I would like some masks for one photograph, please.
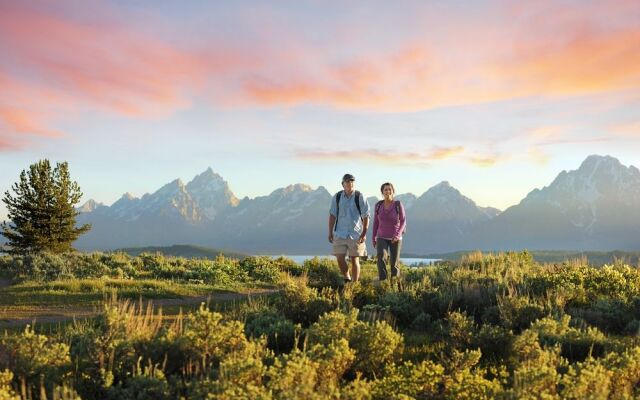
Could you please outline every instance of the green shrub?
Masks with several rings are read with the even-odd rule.
[[[267,385],[272,392],[274,399],[318,399],[337,398],[339,394],[339,381],[343,374],[353,361],[354,357],[353,351],[349,347],[346,340],[338,340],[327,346],[316,345],[311,347],[306,353],[296,350],[289,354],[284,355],[278,358],[268,372],[269,381]]]
[[[188,353],[192,360],[199,363],[202,371],[208,371],[212,368],[217,368],[221,360],[227,355],[234,352],[240,352],[248,346],[248,342],[244,334],[244,324],[238,321],[223,321],[223,317],[220,313],[212,312],[207,309],[203,303],[195,313],[188,315],[183,335],[188,344]]]
[[[148,366],[141,370],[138,367],[133,375],[125,380],[120,382],[116,385],[110,387],[107,391],[107,398],[115,400],[166,400],[173,399],[167,380],[162,370],[155,366]]]
[[[355,350],[356,358],[353,366],[354,370],[362,372],[369,376],[373,376],[381,372],[387,364],[400,358],[403,347],[403,337],[384,321],[377,321],[370,323],[357,320],[357,311],[354,310],[347,314],[337,311],[326,314],[307,330],[309,344],[327,345],[341,339],[348,339],[349,346]]]
[[[220,363],[217,380],[206,379],[197,381],[188,397],[194,399],[270,399],[271,395],[265,386],[265,377],[267,373],[267,368],[263,361],[265,354],[263,342],[251,342],[242,353],[231,353]]]
[[[529,327],[531,323],[547,315],[543,306],[539,304],[527,296],[506,296],[498,298],[498,304],[501,321],[503,326],[516,332],[520,332]]]
[[[443,387],[442,394],[444,399],[491,399],[495,398],[502,393],[503,389],[500,380],[496,378],[490,379],[486,377],[487,371],[481,368],[474,368],[479,361],[482,355],[479,350],[466,350],[462,353],[454,349],[444,369],[449,373],[443,377]]]
[[[405,291],[403,292],[388,292],[383,295],[377,303],[383,307],[387,307],[394,316],[397,323],[403,327],[409,327],[411,324],[421,312],[419,300],[416,296],[415,292]]]
[[[391,363],[386,370],[383,378],[373,381],[372,395],[374,399],[378,399],[382,400],[391,399],[424,398],[433,398],[438,397],[443,378],[444,369],[441,365],[428,361],[424,361],[416,365],[410,362],[406,362],[399,366]]]
[[[14,372],[16,377],[33,388],[39,388],[42,381],[47,389],[52,390],[55,385],[61,383],[63,379],[67,378],[71,366],[71,362],[68,345],[57,341],[44,335],[36,334],[28,324],[24,331],[20,334],[6,335],[0,339],[0,368]]]
[[[0,372],[0,400],[21,400],[20,396],[14,391],[11,385],[13,378],[13,374],[10,370],[6,369]]]
[[[279,313],[274,311],[264,312],[249,314],[245,322],[245,334],[249,337],[258,338],[264,335],[267,339],[267,345],[269,349],[274,350],[277,354],[290,352],[293,348],[295,341],[296,326],[289,320]]]
[[[242,269],[247,273],[250,278],[260,281],[272,283],[277,282],[279,279],[281,268],[280,264],[275,260],[267,256],[253,256],[244,258],[239,264]]]
[[[275,301],[277,309],[281,310],[286,317],[296,323],[299,323],[305,326],[317,321],[319,317],[325,313],[336,309],[340,302],[338,294],[329,288],[324,288],[320,293],[317,289],[307,286],[306,281],[303,276],[302,278],[291,278],[286,280],[283,284],[281,294]]]
[[[484,359],[489,360],[494,363],[499,363],[501,364],[508,359],[514,338],[513,333],[505,328],[488,324],[485,324],[480,327],[473,340],[472,347],[478,347],[481,351]]]
[[[307,260],[303,263],[304,270],[307,270],[308,282],[309,286],[316,288],[321,288],[326,287],[337,288],[341,286],[343,282],[343,278],[336,261],[326,258],[322,258],[314,257],[314,258]]]
[[[571,327],[570,324],[570,316],[566,315],[558,320],[550,318],[544,318],[532,324],[531,330],[537,332],[541,344],[546,345],[551,345],[560,344],[563,356],[571,361],[581,361],[586,359],[589,355],[598,357],[604,354],[607,339],[603,333],[596,328],[590,327],[583,330]]]
[[[562,378],[561,382],[563,386],[562,395],[562,399],[572,399],[576,400],[589,399],[600,399],[605,400],[609,398],[610,391],[611,387],[613,372],[609,370],[598,362],[593,360],[582,363],[578,363],[570,366],[568,371]]]

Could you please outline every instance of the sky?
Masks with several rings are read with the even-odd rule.
[[[574,170],[589,154],[612,155],[626,165],[640,166],[640,4],[639,0],[575,1],[248,1],[232,2],[180,1],[0,1],[0,192],[8,191],[23,169],[40,159],[69,162],[72,178],[78,182],[85,197],[110,205],[127,192],[139,197],[179,177],[185,183],[209,167],[222,176],[238,198],[262,196],[288,184],[302,183],[336,192],[344,172],[356,176],[356,187],[368,196],[377,195],[382,182],[392,181],[398,193],[420,193],[445,180],[479,205],[504,209],[521,201],[532,189],[546,186],[563,170]],[[7,215],[1,204],[0,219]]]

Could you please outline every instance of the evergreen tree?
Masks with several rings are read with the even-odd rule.
[[[23,170],[20,175],[20,180],[12,185],[13,195],[7,190],[2,201],[6,204],[10,223],[3,222],[1,234],[7,238],[9,242],[8,252],[14,254],[23,254],[42,251],[48,251],[59,253],[72,250],[71,244],[83,233],[87,232],[92,227],[88,224],[76,228],[76,218],[79,213],[74,207],[80,200],[82,193],[79,186],[75,181],[71,181],[67,162],[56,163],[56,167],[52,169],[49,161],[45,159],[31,165],[28,171]]]

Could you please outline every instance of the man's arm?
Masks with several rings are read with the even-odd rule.
[[[363,228],[359,239],[359,243],[363,243],[366,239],[366,235],[368,228],[370,213],[370,208],[368,202],[362,193],[360,199],[361,203],[362,217],[361,215],[362,221],[362,226]]]
[[[363,225],[362,232],[359,239],[359,243],[363,243],[364,242],[366,238],[366,234],[368,229],[369,220],[369,216],[367,214],[362,220]]]
[[[328,226],[329,232],[328,236],[328,240],[331,244],[333,241],[333,233],[336,220],[336,218],[334,215],[330,214],[329,217],[329,222]]]

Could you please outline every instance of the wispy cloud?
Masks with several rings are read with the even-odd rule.
[[[0,106],[0,121],[5,124],[8,131],[23,134],[30,134],[47,137],[58,137],[63,136],[62,132],[55,130],[46,128],[42,122],[42,117],[39,117],[36,112],[15,108]]]
[[[527,152],[530,159],[531,159],[536,163],[540,165],[545,165],[550,161],[551,157],[551,156],[540,148],[536,146],[530,146]]]
[[[269,31],[268,39],[255,43],[218,40],[214,30],[197,40],[208,47],[197,47],[184,38],[171,37],[180,29],[146,21],[144,28],[126,18],[126,11],[115,9],[103,14],[99,7],[90,19],[45,11],[28,3],[10,2],[0,3],[0,82],[11,82],[12,90],[0,90],[0,117],[6,141],[9,134],[60,135],[57,125],[88,110],[131,118],[156,118],[189,108],[202,99],[211,100],[215,107],[289,107],[312,104],[353,111],[399,112],[500,101],[529,96],[570,96],[611,91],[640,89],[640,28],[631,16],[640,13],[638,2],[621,0],[603,5],[558,5],[547,1],[525,6],[511,4],[507,18],[496,8],[476,17],[477,13],[465,13],[465,29],[459,36],[443,35],[448,24],[430,25],[430,32],[417,28],[404,30],[381,43],[351,41],[346,33],[343,42],[330,35],[314,37],[303,35],[301,26],[287,26],[272,30],[258,24],[242,28],[254,30],[252,38]],[[331,18],[324,22],[315,22],[317,31],[332,32],[338,29]],[[438,154],[404,153],[400,159],[438,159]],[[497,158],[480,156],[470,160],[479,165],[491,165]],[[351,30],[378,31],[378,27],[362,23]],[[468,11],[451,7],[449,19]],[[61,100],[57,102],[42,101],[44,96]],[[369,151],[372,159],[385,158]]]
[[[369,149],[349,151],[309,150],[299,150],[294,153],[295,158],[309,160],[335,160],[354,159],[372,162],[390,164],[401,164],[422,165],[426,166],[431,163],[455,157],[465,152],[464,146],[454,146],[452,147],[435,147],[431,149],[423,151],[403,151],[389,150]]]
[[[591,33],[580,36],[571,41],[555,46],[539,47],[538,45],[522,46],[509,62],[495,66],[495,77],[509,83],[513,95],[575,95],[612,90],[624,90],[640,86],[640,28],[635,27],[621,31],[606,33]]]
[[[505,161],[509,158],[506,155],[494,154],[492,155],[471,155],[466,157],[465,160],[470,163],[477,166],[482,167],[490,167]]]
[[[640,120],[632,121],[613,124],[608,127],[606,130],[616,135],[625,136],[629,137],[636,138],[640,137]]]
[[[136,118],[162,116],[190,106],[199,89],[205,87],[206,77],[227,70],[240,61],[235,58],[235,53],[221,46],[212,51],[187,51],[165,42],[154,36],[137,31],[134,27],[105,18],[101,21],[82,22],[12,2],[0,4],[0,48],[3,52],[3,59],[0,63],[0,81],[4,87],[0,94],[0,118],[8,131],[38,135],[61,135],[50,125],[88,110]]]
[[[534,142],[546,141],[551,139],[560,137],[569,128],[566,126],[553,125],[555,126],[545,126],[532,129],[526,132],[525,136],[529,141]]]

